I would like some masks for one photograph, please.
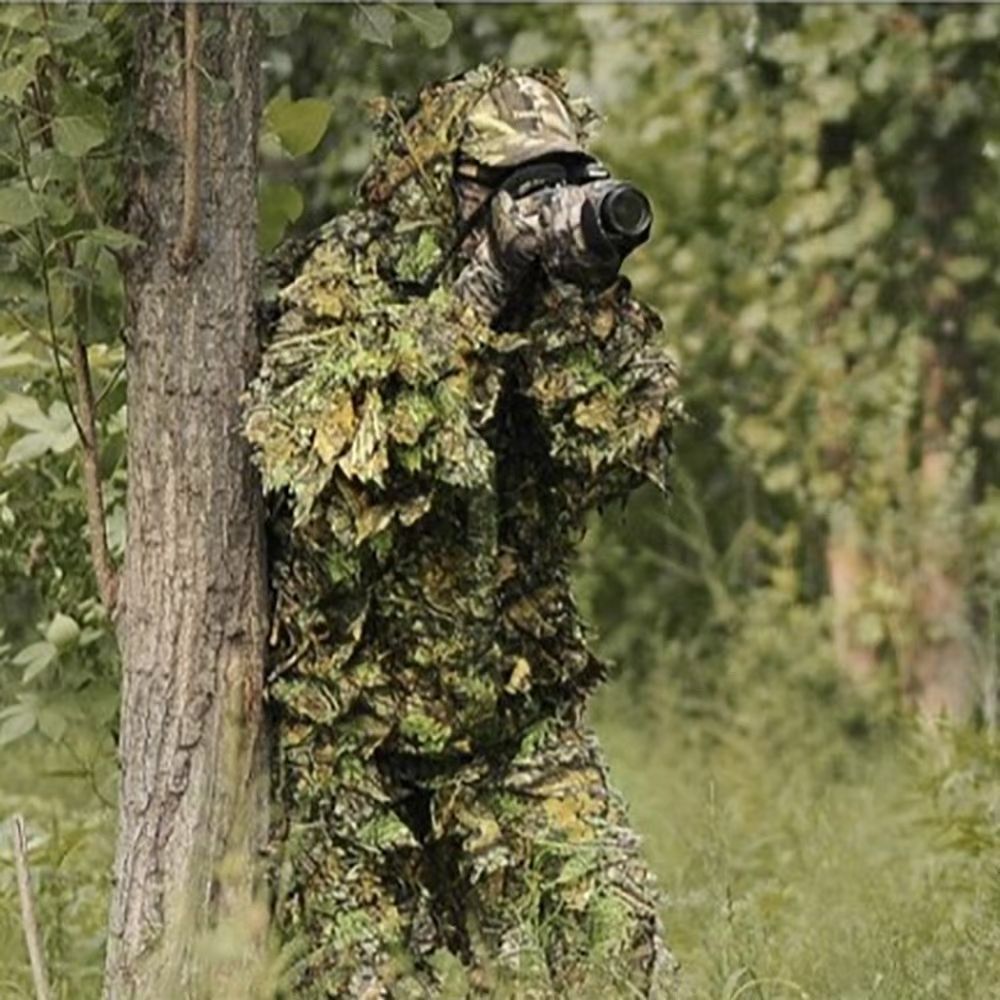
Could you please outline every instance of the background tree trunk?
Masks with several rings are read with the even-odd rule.
[[[105,997],[252,997],[250,956],[259,954],[267,917],[262,901],[253,905],[255,859],[266,833],[266,778],[262,694],[267,627],[261,495],[241,433],[240,396],[257,363],[256,143],[259,112],[258,34],[253,9],[219,5],[188,12],[179,3],[148,7],[138,31],[135,82],[140,126],[151,136],[130,183],[130,226],[144,242],[128,265],[128,541],[122,594],[124,671],[120,752],[122,768],[119,831],[106,972]],[[198,81],[200,116],[185,91],[186,77]],[[199,51],[185,55],[185,37],[196,42],[201,18]],[[192,113],[201,125],[188,131]]]
[[[925,353],[921,441],[922,451],[918,477],[923,516],[918,535],[919,560],[914,582],[914,604],[918,622],[918,635],[908,665],[907,689],[912,704],[927,718],[945,716],[954,721],[966,721],[975,709],[976,668],[962,567],[963,555],[961,539],[947,522],[942,524],[941,504],[961,505],[950,514],[965,513],[966,497],[954,496],[956,476],[954,446],[949,440],[948,422],[958,408],[956,401],[962,387],[957,371],[949,370],[942,347],[928,340]]]
[[[833,612],[833,637],[837,661],[846,674],[860,687],[871,685],[878,672],[878,660],[875,650],[861,641],[857,635],[856,618],[863,605],[865,591],[871,580],[872,568],[868,557],[864,550],[864,539],[852,511],[845,506],[832,514],[826,546],[826,561]]]

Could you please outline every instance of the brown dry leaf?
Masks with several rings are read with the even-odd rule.
[[[560,797],[547,797],[544,801],[544,808],[545,812],[552,822],[553,826],[565,833],[569,839],[583,839],[588,834],[587,825],[580,819],[587,811],[579,800],[573,797],[564,798]]]
[[[383,416],[383,406],[380,394],[374,389],[367,393],[362,409],[362,416],[349,451],[340,461],[340,468],[346,475],[362,481],[372,481],[382,485],[382,476],[389,464],[386,445],[386,437]]]
[[[616,425],[616,411],[604,395],[597,395],[588,400],[580,403],[574,408],[573,417],[577,425],[585,429],[606,430],[613,430]]]
[[[381,531],[390,523],[395,512],[395,508],[388,504],[373,504],[362,509],[356,519],[356,526],[357,539],[359,543]]]
[[[505,690],[509,693],[522,693],[530,690],[531,684],[531,665],[524,657],[518,657],[515,661],[511,674],[505,686]]]
[[[615,325],[615,310],[611,307],[604,307],[593,318],[591,329],[596,338],[602,341],[606,340],[611,333]]]
[[[357,419],[350,394],[344,390],[334,396],[325,412],[317,423],[313,443],[313,448],[324,462],[330,462],[341,454],[350,442],[357,424]]]
[[[310,306],[315,315],[320,318],[339,321],[356,312],[356,307],[344,284],[330,285],[319,285],[313,289],[310,301]]]

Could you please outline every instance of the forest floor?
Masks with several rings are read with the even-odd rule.
[[[647,683],[641,692],[619,680],[599,696],[593,717],[664,893],[663,918],[669,942],[684,967],[683,997],[701,1000],[931,1000],[994,1000],[1000,988],[1000,750],[983,737],[957,734],[932,735],[898,721],[843,726],[798,716],[783,723],[736,717],[695,718],[679,709],[676,693],[666,682]],[[32,859],[56,997],[82,1000],[99,995],[106,902],[113,845],[113,758],[109,739],[54,744],[36,733],[4,748],[0,788],[0,998],[32,997],[18,914],[6,817],[23,811],[37,840]]]

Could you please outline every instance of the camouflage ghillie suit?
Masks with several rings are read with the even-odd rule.
[[[465,211],[453,188],[456,151],[484,97],[512,74],[489,66],[423,90],[412,108],[381,106],[375,159],[360,187],[364,208],[332,220],[279,293],[261,373],[249,396],[247,430],[274,503],[273,576],[277,597],[270,695],[280,712],[277,776],[284,823],[274,836],[283,867],[278,906],[281,926],[303,942],[295,997],[655,995],[671,961],[660,939],[656,894],[594,739],[581,721],[587,696],[605,672],[587,646],[567,570],[587,512],[649,480],[661,485],[675,405],[674,367],[657,345],[660,323],[620,282],[597,294],[538,275],[517,302],[518,325],[499,330],[473,294],[458,296],[452,287],[484,236],[471,233],[429,295],[408,295],[409,284],[443,261]],[[580,137],[588,116],[561,111]],[[559,80],[533,75],[561,92]]]

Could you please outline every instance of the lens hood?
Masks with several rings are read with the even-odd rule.
[[[651,205],[647,197],[635,186],[623,182],[616,185],[602,197],[598,213],[601,227],[605,234],[622,251],[623,256],[648,239],[653,217]]]

